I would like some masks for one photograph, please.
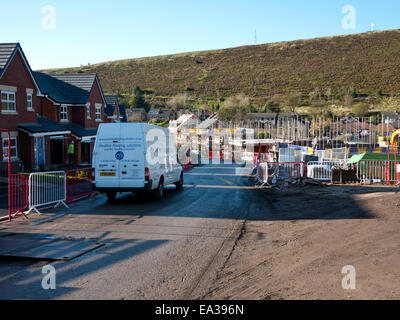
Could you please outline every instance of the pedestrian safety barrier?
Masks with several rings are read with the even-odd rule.
[[[26,218],[24,211],[28,208],[29,203],[28,202],[28,192],[29,194],[28,186],[28,182],[29,176],[24,174],[11,174],[9,181],[10,185],[9,186],[9,197],[8,201],[9,209],[9,220],[13,219],[19,215],[23,215]]]
[[[259,182],[266,183],[271,179],[283,179],[304,177],[306,172],[306,164],[303,162],[264,162],[259,164],[257,167],[257,177]]]
[[[335,167],[341,167],[343,166],[345,162],[341,161],[312,161],[307,163],[307,177],[322,181],[331,181],[332,179],[332,168]]]
[[[75,201],[81,199],[88,198],[92,197],[96,199],[96,193],[94,190],[92,182],[94,169],[92,168],[86,168],[82,169],[68,170],[66,173],[66,204],[72,203],[76,206]]]
[[[258,182],[262,183],[263,184],[268,183],[268,163],[259,163],[257,166],[257,178]]]
[[[29,177],[29,208],[28,213],[34,211],[40,214],[39,209],[45,207],[50,206],[57,207],[60,205],[64,205],[67,209],[68,207],[66,203],[67,199],[66,186],[66,173],[63,171],[58,171],[54,172],[49,172],[31,173]]]
[[[374,183],[384,183],[389,184],[396,183],[400,182],[400,161],[388,160],[362,160],[356,164],[357,178],[363,181],[369,180]]]

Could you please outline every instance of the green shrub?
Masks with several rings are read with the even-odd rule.
[[[369,110],[369,106],[367,104],[363,103],[357,103],[353,106],[352,110],[355,115],[359,117],[363,117],[367,114]]]

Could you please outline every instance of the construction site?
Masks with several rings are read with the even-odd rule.
[[[252,121],[237,123],[223,123],[213,116],[199,124],[194,115],[188,114],[171,123],[169,128],[176,135],[181,163],[200,164],[206,162],[243,163],[256,170],[257,182],[263,185],[271,185],[289,178],[291,183],[315,180],[320,182],[378,184],[395,185],[400,182],[400,160],[398,156],[398,148],[400,131],[389,118],[383,119],[379,122],[375,119],[358,118],[353,116],[333,119],[316,118],[308,119],[298,115],[284,116],[277,114],[270,114],[270,118],[263,121]]]
[[[249,174],[248,184],[256,187],[260,204],[255,207],[250,203],[246,221],[242,227],[241,235],[224,268],[218,275],[216,283],[204,297],[214,299],[398,299],[399,254],[397,250],[400,206],[399,193],[400,178],[399,129],[395,122],[388,119],[375,120],[352,117],[332,119],[315,118],[310,120],[304,120],[299,116],[282,117],[276,116],[264,121],[235,124],[221,122],[212,117],[199,125],[188,115],[175,129],[186,155],[190,154],[190,163],[197,165],[232,163],[242,163]],[[340,267],[355,264],[360,272],[361,286],[351,291],[344,290],[340,282]]]
[[[391,129],[385,121],[378,123],[349,117],[329,122],[325,119],[275,118],[260,122],[238,123],[223,123],[213,116],[200,123],[193,114],[188,114],[171,123],[169,129],[176,139],[177,156],[183,170],[182,189],[166,184],[163,199],[156,201],[150,194],[121,192],[111,201],[94,189],[92,182],[95,167],[53,172],[11,173],[8,178],[8,196],[2,199],[3,222],[0,226],[1,245],[0,250],[0,297],[6,299],[228,299],[232,300],[325,299],[399,299],[399,207],[400,158],[398,153],[399,129]],[[57,271],[57,291],[36,290],[41,279],[40,270],[50,263]],[[355,272],[349,286],[345,281],[348,268]],[[122,161],[121,151],[114,155]]]

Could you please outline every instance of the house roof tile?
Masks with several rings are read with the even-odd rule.
[[[115,112],[116,108],[119,108],[118,96],[116,95],[105,95],[104,97],[106,102],[105,113],[109,116],[113,116]]]
[[[117,107],[119,105],[118,96],[116,95],[104,95],[106,103],[115,106],[113,107]]]
[[[10,59],[16,49],[19,45],[18,43],[0,43],[0,75],[1,77],[2,73]]]
[[[18,127],[30,133],[34,133],[57,132],[61,132],[70,131],[74,135],[80,137],[94,136],[97,132],[97,128],[85,128],[78,124],[70,122],[66,123],[61,123],[53,121],[43,117],[38,117],[38,121],[35,123],[27,123],[19,124]]]
[[[39,72],[34,72],[34,76],[39,85],[40,88],[43,93],[48,95],[51,99],[58,103],[73,104],[77,104],[82,105],[87,103],[95,80],[97,78],[96,74],[86,74],[82,73],[78,74],[47,74]]]

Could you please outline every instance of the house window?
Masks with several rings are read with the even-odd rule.
[[[102,119],[102,106],[101,104],[97,104],[95,105],[96,115],[96,121],[101,121]]]
[[[16,99],[15,92],[11,92],[3,91],[1,93],[1,111],[4,112],[16,112]]]
[[[33,95],[29,93],[27,95],[27,109],[29,110],[33,110],[33,99],[32,97]]]
[[[15,137],[11,137],[10,140],[11,155],[11,159],[13,159],[17,158],[17,138]],[[8,138],[3,138],[2,142],[3,152],[3,160],[8,160]]]
[[[68,121],[68,107],[64,105],[62,105],[60,109],[60,120],[63,121]]]
[[[86,107],[87,113],[87,119],[90,119],[91,117],[90,107],[90,103],[87,103]]]

